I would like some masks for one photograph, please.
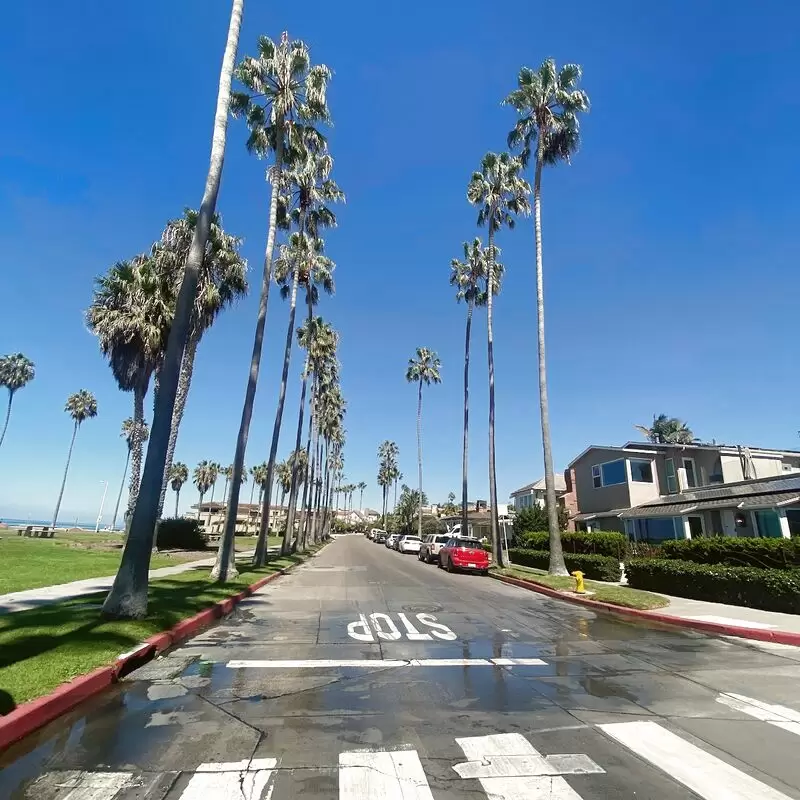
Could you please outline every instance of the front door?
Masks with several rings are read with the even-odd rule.
[[[702,538],[704,534],[703,523],[702,517],[698,516],[689,516],[688,519],[690,532],[692,539],[698,538]]]

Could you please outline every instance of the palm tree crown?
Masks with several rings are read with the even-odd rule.
[[[420,382],[428,385],[441,383],[441,362],[437,354],[428,348],[422,347],[416,349],[416,359],[413,358],[409,359],[408,366],[406,373],[406,380],[409,382]]]
[[[467,189],[467,198],[471,204],[479,207],[478,226],[488,226],[490,237],[503,227],[513,228],[515,224],[515,215],[526,215],[530,213],[530,204],[528,198],[531,190],[529,183],[520,176],[523,164],[520,159],[503,152],[499,154],[489,152],[482,158],[480,170],[473,173]]]
[[[82,389],[68,397],[65,406],[65,411],[70,415],[77,428],[86,420],[97,416],[97,402],[94,396],[91,392]]]
[[[675,417],[669,417],[665,414],[659,414],[658,416],[654,415],[652,426],[648,427],[639,425],[633,426],[639,431],[651,442],[663,444],[689,444],[695,441],[696,439],[688,424]]]
[[[188,467],[184,462],[175,462],[170,469],[169,478],[172,490],[178,492],[187,481],[189,477]]]
[[[9,422],[13,400],[15,393],[33,379],[35,375],[34,363],[21,353],[0,357],[0,385],[8,389],[8,402],[4,425],[0,434],[0,445],[2,445]]]
[[[589,110],[589,99],[587,93],[576,87],[582,76],[581,66],[574,64],[566,64],[558,71],[554,59],[546,59],[537,71],[524,66],[518,74],[518,87],[505,98],[504,104],[512,106],[520,116],[508,137],[509,148],[521,148],[520,156],[523,166],[527,166],[532,153],[540,164],[553,165],[562,160],[569,162],[571,155],[578,149],[580,138],[578,114]]]
[[[483,246],[480,238],[476,236],[473,242],[463,242],[464,262],[455,258],[451,260],[450,284],[456,287],[456,298],[459,302],[463,300],[478,306],[486,305],[487,299],[486,295],[487,289],[489,257],[489,248]],[[493,289],[495,295],[499,293],[501,281],[504,271],[504,266],[495,260],[501,251],[499,247],[494,246],[494,272]]]

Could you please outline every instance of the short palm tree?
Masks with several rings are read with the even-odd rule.
[[[234,473],[220,552],[225,553],[234,534],[239,492],[238,474],[242,473],[258,379],[272,274],[272,263],[277,223],[278,196],[283,184],[282,173],[286,155],[292,155],[293,142],[300,138],[303,128],[329,121],[327,102],[327,86],[332,72],[324,65],[312,65],[308,46],[300,40],[291,41],[285,31],[277,44],[265,36],[259,37],[257,57],[246,57],[237,68],[236,75],[247,91],[233,94],[230,112],[246,117],[250,135],[247,142],[247,149],[262,159],[274,154],[273,168],[269,173],[272,189],[260,298],[249,372],[234,459]],[[266,530],[259,537],[255,561],[262,566],[267,554]],[[213,573],[221,581],[227,580],[227,565],[220,560]]]
[[[421,425],[422,407],[422,396],[423,384],[427,385],[441,383],[441,363],[436,353],[430,349],[422,347],[416,349],[416,358],[409,359],[406,377],[407,382],[418,384],[417,427],[418,461],[419,495],[423,496],[422,429]],[[418,518],[418,535],[422,537],[422,505],[420,502]]]
[[[652,426],[635,425],[634,427],[643,434],[650,442],[659,443],[690,444],[695,441],[695,437],[688,424],[675,417],[669,417],[664,414],[654,415]]]
[[[551,166],[570,160],[580,143],[579,114],[588,111],[589,101],[587,93],[577,87],[583,73],[579,65],[565,64],[559,71],[553,59],[546,59],[537,71],[524,67],[519,71],[517,88],[509,94],[504,103],[513,107],[520,117],[508,137],[509,147],[520,148],[522,164],[527,165],[533,156],[534,170],[534,216],[536,257],[537,323],[540,407],[549,531],[550,535],[550,563],[549,570],[551,574],[567,574],[562,552],[557,514],[546,370],[541,216],[541,178],[543,165]]]
[[[82,389],[68,397],[65,406],[65,410],[73,421],[73,430],[68,455],[61,486],[53,517],[52,528],[56,527],[60,508],[66,483],[76,436],[79,428],[84,421],[97,416],[97,403],[95,397],[88,391]]]
[[[14,394],[35,378],[35,367],[33,362],[21,353],[0,357],[0,385],[8,390],[8,404],[3,428],[0,434],[0,446],[3,442],[9,423]]]
[[[201,508],[205,494],[211,489],[215,475],[212,468],[213,462],[206,460],[202,460],[195,468],[193,474],[193,481],[199,493],[198,512],[198,520],[202,511]]]
[[[143,618],[147,612],[148,577],[174,408],[184,350],[190,334],[192,316],[208,233],[214,216],[224,160],[231,88],[244,4],[244,0],[233,0],[217,95],[210,159],[199,216],[181,283],[169,338],[160,373],[160,384],[156,399],[149,446],[141,483],[141,492],[132,519],[121,562],[111,590],[104,603],[102,613],[111,618]]]
[[[474,307],[486,304],[486,285],[488,281],[488,265],[490,260],[488,248],[483,247],[480,238],[476,237],[471,243],[463,242],[464,262],[452,258],[451,265],[450,284],[456,287],[456,298],[458,302],[465,300],[467,307],[465,334],[464,387],[463,435],[462,452],[462,529],[465,533],[468,529],[467,511],[468,501],[468,452],[469,410],[469,385],[471,328]],[[493,286],[495,295],[499,292],[500,280],[504,267],[495,260],[500,248],[494,247],[494,277]]]
[[[213,506],[215,489],[221,468],[220,464],[211,460],[208,464],[208,471],[210,482],[211,495],[209,508],[207,518],[207,524],[210,530],[211,516],[213,511],[212,506]]]
[[[116,530],[116,524],[118,516],[121,497],[123,492],[134,440],[145,442],[149,435],[149,429],[146,422],[138,423],[132,418],[128,418],[123,421],[120,436],[126,440],[126,458],[124,471],[115,507],[112,524],[112,530]],[[144,425],[144,431],[137,431],[138,425]]]
[[[363,511],[363,492],[367,487],[367,483],[363,481],[358,483],[357,487],[360,493],[359,510]]]
[[[182,362],[168,445],[164,479],[159,504],[159,517],[162,512],[167,490],[168,477],[189,392],[197,349],[204,335],[213,325],[222,312],[247,294],[247,262],[239,253],[243,240],[225,232],[219,215],[215,213],[210,226],[192,314],[190,332]],[[186,208],[182,218],[171,220],[164,229],[160,240],[152,247],[152,256],[161,272],[169,278],[175,292],[179,289],[198,219],[198,211]]]
[[[473,173],[467,189],[467,200],[479,208],[477,224],[488,227],[488,254],[486,287],[488,372],[489,386],[489,477],[490,511],[493,559],[498,566],[504,566],[504,557],[501,547],[496,477],[495,434],[495,397],[493,331],[493,298],[495,294],[497,249],[494,243],[496,233],[503,227],[514,228],[516,214],[528,214],[530,209],[528,199],[531,187],[520,176],[522,162],[506,153],[497,154],[489,152],[482,159],[480,170]]]
[[[169,477],[171,487],[175,494],[175,518],[179,517],[179,496],[183,485],[188,481],[189,475],[188,468],[186,464],[182,462],[174,462],[171,468]]]

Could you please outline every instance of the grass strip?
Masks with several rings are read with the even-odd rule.
[[[588,599],[611,603],[622,606],[643,610],[662,608],[669,605],[669,600],[659,595],[625,586],[617,586],[588,580],[585,581],[586,589],[594,593]],[[505,569],[494,569],[494,573],[521,579],[557,590],[564,591],[574,590],[575,582],[573,578],[566,576],[553,576],[543,571],[531,568],[517,566]]]
[[[149,588],[148,617],[142,621],[113,621],[101,619],[99,611],[105,597],[101,594],[46,605],[39,608],[0,616],[0,714],[8,713],[17,705],[44,695],[62,683],[111,662],[119,655],[132,649],[148,637],[164,630],[245,588],[260,578],[306,560],[316,550],[273,560],[263,568],[254,569],[249,561],[237,564],[240,573],[237,579],[221,585],[210,580],[208,567],[196,568],[180,574],[152,581]]]

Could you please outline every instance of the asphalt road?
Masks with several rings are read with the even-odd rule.
[[[780,800],[800,797],[800,648],[758,644],[624,622],[475,575],[451,575],[356,536],[341,537],[303,567],[266,587],[221,624],[133,674],[123,683],[0,755],[0,798],[35,800],[258,800],[290,798],[368,800],[565,800],[634,799]]]

